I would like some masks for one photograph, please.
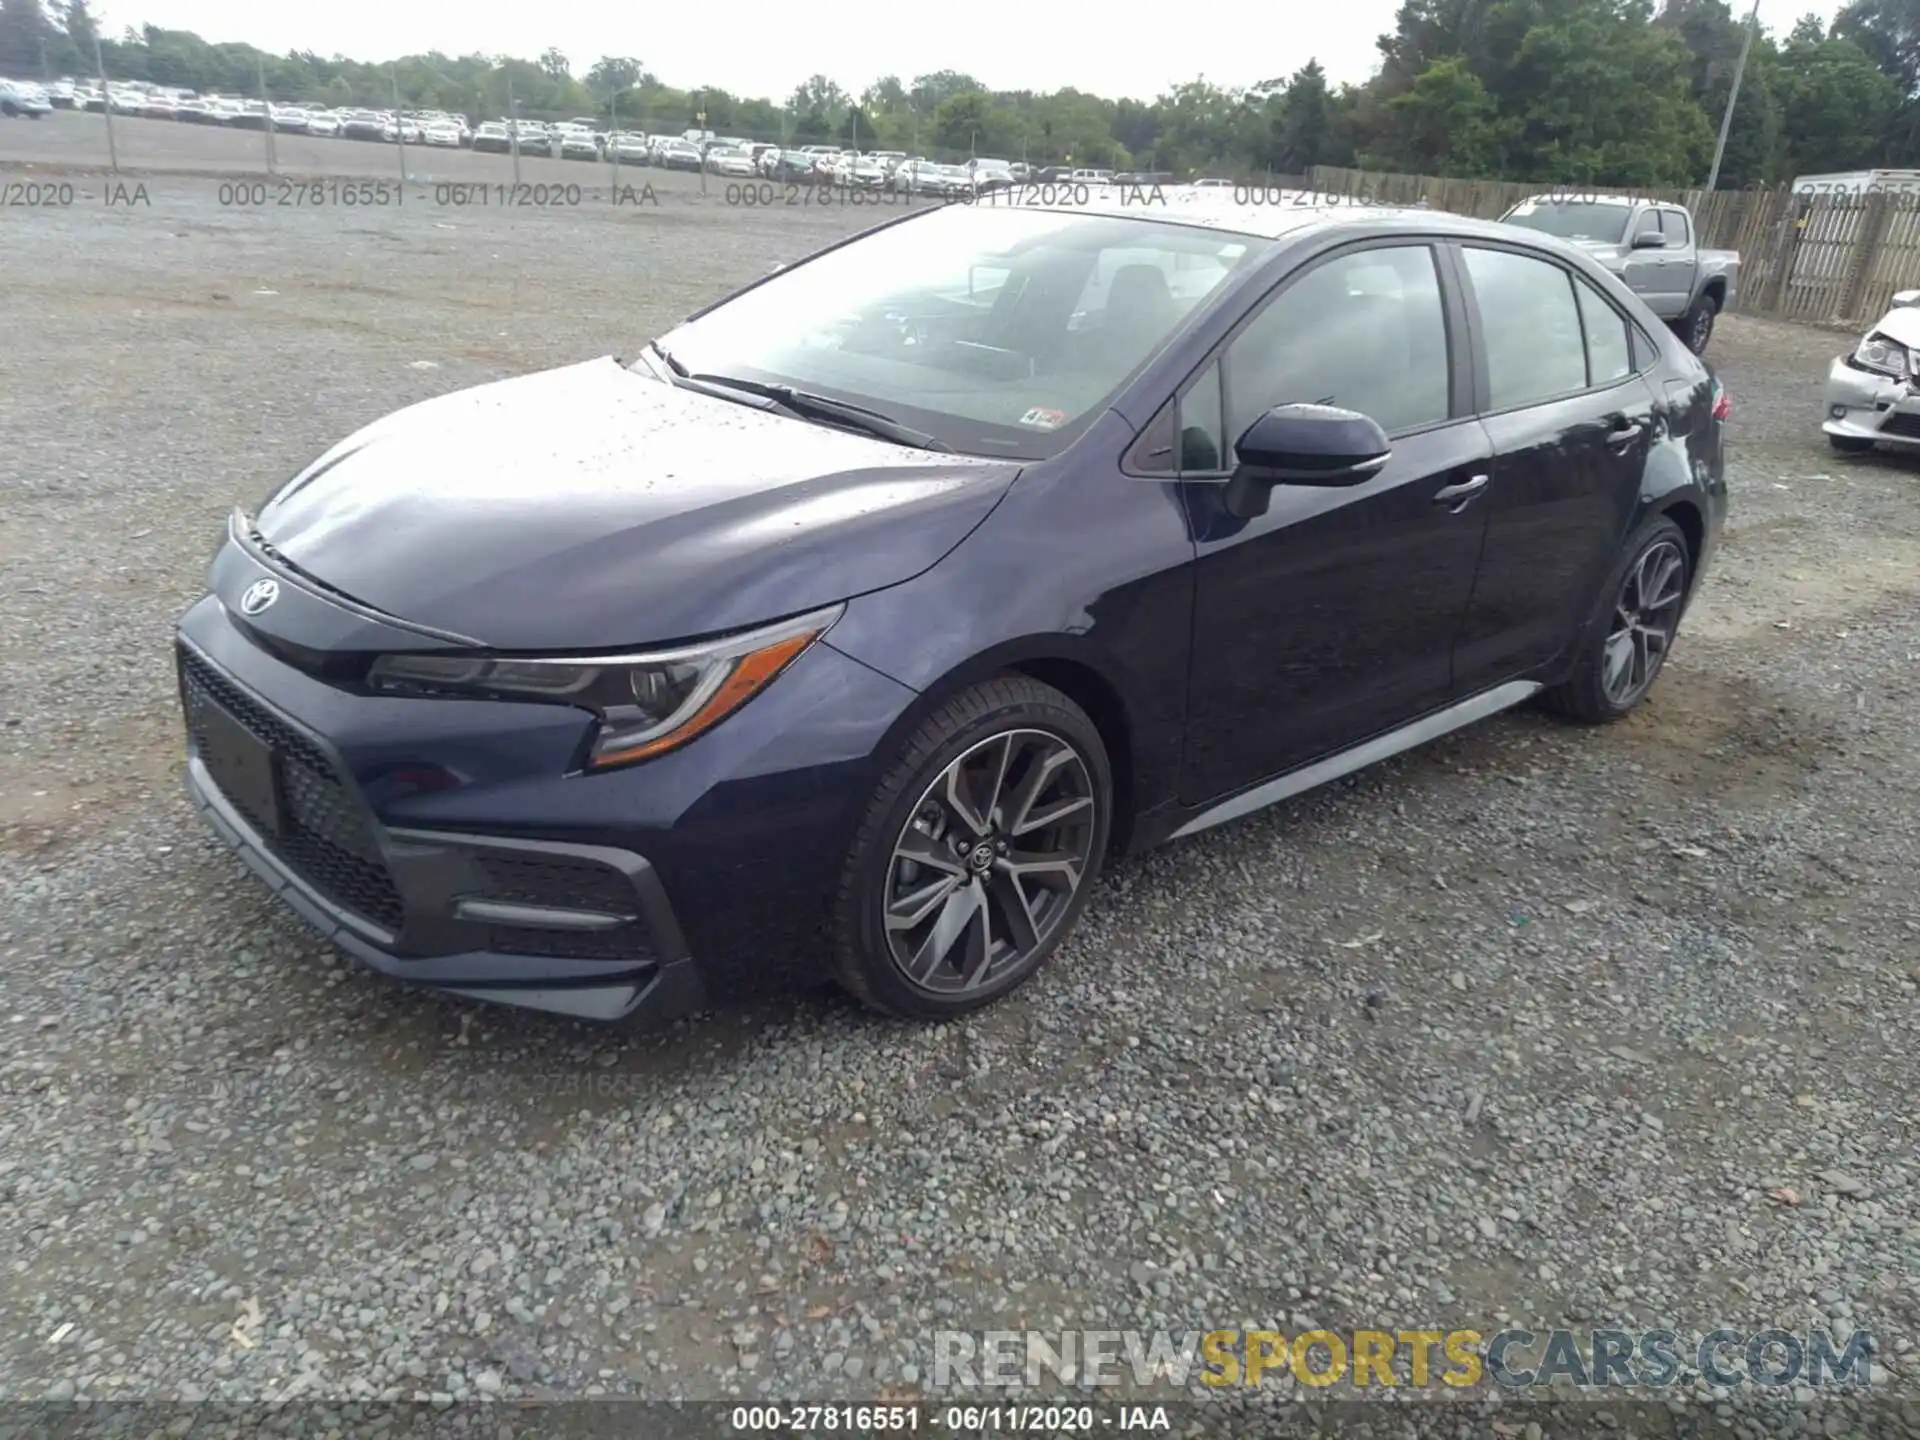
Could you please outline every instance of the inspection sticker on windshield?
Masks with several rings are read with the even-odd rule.
[[[1067,413],[1061,410],[1042,407],[1034,407],[1026,411],[1021,417],[1019,423],[1024,426],[1037,429],[1050,430],[1057,428],[1064,424],[1068,418]]]

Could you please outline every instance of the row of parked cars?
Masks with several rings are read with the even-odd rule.
[[[700,130],[655,134],[609,127],[597,119],[582,117],[563,122],[503,118],[473,126],[465,116],[437,111],[402,111],[283,103],[196,93],[141,83],[97,85],[67,78],[45,87],[25,82],[0,81],[0,110],[37,115],[62,107],[140,117],[336,138],[537,155],[707,173],[729,179],[763,179],[945,196],[979,193],[1026,183],[1086,186],[1171,181],[1171,176],[1122,174],[1095,168],[1043,167],[982,156],[956,166],[894,150],[868,150],[825,144],[788,147]]]

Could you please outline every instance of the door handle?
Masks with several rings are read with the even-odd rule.
[[[1624,416],[1615,416],[1606,437],[1606,443],[1611,447],[1620,448],[1629,445],[1643,434],[1647,427],[1644,422],[1631,420]]]
[[[1442,487],[1433,497],[1433,503],[1440,505],[1450,505],[1455,514],[1486,488],[1490,482],[1489,476],[1480,473],[1462,482]]]

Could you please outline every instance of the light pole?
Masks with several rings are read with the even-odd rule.
[[[1755,0],[1747,21],[1742,47],[1733,77],[1727,102],[1718,134],[1712,165],[1706,188],[1709,193],[1716,189],[1742,80],[1758,25],[1759,0]]]

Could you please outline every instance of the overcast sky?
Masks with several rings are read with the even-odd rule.
[[[719,85],[736,94],[782,99],[812,73],[824,73],[855,92],[882,75],[911,76],[944,68],[969,73],[993,88],[1049,90],[1070,86],[1109,96],[1149,99],[1196,75],[1232,88],[1288,74],[1316,55],[1335,81],[1364,81],[1378,60],[1374,39],[1392,24],[1399,0],[1185,0],[1163,7],[1094,0],[980,0],[950,8],[924,3],[910,8],[880,0],[736,0],[723,6],[594,3],[590,0],[547,0],[527,5],[469,0],[103,0],[95,9],[108,35],[140,23],[194,31],[211,42],[248,42],[275,54],[298,49],[374,61],[437,49],[450,54],[480,52],[534,59],[551,46],[561,49],[578,75],[604,54],[634,56],[670,86]],[[1809,10],[1830,18],[1842,0],[1759,0],[1762,23],[1781,33]]]

